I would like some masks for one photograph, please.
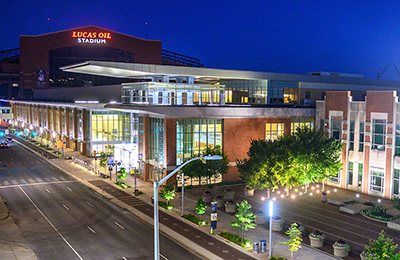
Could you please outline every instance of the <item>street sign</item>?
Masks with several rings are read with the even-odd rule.
[[[121,162],[118,162],[117,165],[120,166],[121,166]]]
[[[110,172],[112,171],[112,167],[110,165],[109,168],[108,168]]]
[[[143,154],[139,154],[139,159],[140,161],[143,157]]]
[[[114,166],[117,164],[113,163],[110,165]]]
[[[64,141],[63,144],[66,145],[66,141]]]
[[[107,159],[107,165],[112,165],[113,164],[113,160],[109,159],[108,161]]]
[[[76,144],[75,145],[75,141],[72,145],[73,148],[75,148]]]
[[[130,173],[131,175],[135,173],[135,171],[134,170],[130,170]]]
[[[211,221],[211,227],[214,231],[217,227],[217,202],[211,202],[211,217],[210,215]]]

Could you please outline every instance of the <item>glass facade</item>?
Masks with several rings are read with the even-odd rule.
[[[385,150],[386,127],[386,120],[377,119],[373,119],[372,122],[372,149]]]
[[[269,103],[274,104],[299,104],[299,82],[283,81],[275,81],[273,80],[269,82],[268,94],[269,92]]]
[[[358,182],[357,187],[362,187],[363,175],[363,165],[364,164],[360,163],[358,165]]]
[[[349,138],[349,149],[350,151],[354,151],[354,135],[355,127],[355,123],[354,121],[350,121]]]
[[[348,185],[353,185],[353,162],[349,162],[348,171]]]
[[[371,170],[370,175],[370,190],[372,191],[381,192],[383,191],[384,183],[384,173],[383,171]]]
[[[134,54],[120,49],[117,49],[104,46],[85,45],[81,46],[73,46],[56,49],[49,52],[49,82],[50,86],[67,86],[76,87],[87,86],[106,85],[119,84],[123,82],[127,82],[127,79],[122,79],[107,77],[88,75],[76,73],[71,73],[65,72],[59,69],[60,67],[90,60],[121,62],[133,63],[135,61]]]
[[[150,147],[149,145],[150,153],[150,159],[155,161],[160,165],[164,165],[164,120],[160,118],[150,118]]]
[[[267,98],[268,82],[267,80],[233,80],[221,79],[220,84],[225,86],[225,103],[230,104],[228,103],[238,104],[242,103],[257,104],[267,104],[268,102]]]
[[[92,111],[91,123],[92,129],[92,142],[111,142],[115,141],[122,142],[120,141],[129,142],[131,135],[130,122],[130,114],[121,112],[111,111]]]
[[[363,152],[364,148],[364,122],[360,122],[359,137],[359,150],[357,151],[362,152]]]
[[[266,123],[266,140],[273,140],[277,139],[277,137],[284,134],[284,123]]]
[[[399,188],[400,182],[400,170],[398,169],[394,169],[393,182],[393,195],[398,196],[399,196],[399,190],[400,186]]]
[[[192,154],[198,154],[204,151],[208,145],[213,147],[218,146],[222,148],[222,119],[184,119],[182,120],[177,120],[177,138],[176,142],[177,148],[177,165],[181,164],[186,160],[190,158]]]

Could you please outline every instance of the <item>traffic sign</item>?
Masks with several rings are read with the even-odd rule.
[[[109,159],[108,161],[107,159],[107,165],[112,165],[113,164],[113,160]]]
[[[135,171],[134,170],[130,170],[130,173],[131,175],[135,173]]]
[[[112,162],[112,166],[115,166],[117,164],[113,163]]]
[[[120,166],[121,166],[121,162],[118,162],[117,165]]]

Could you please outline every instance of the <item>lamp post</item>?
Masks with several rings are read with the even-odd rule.
[[[272,254],[272,225],[273,209],[273,202],[271,199],[269,202],[269,258],[271,258]]]
[[[184,172],[182,172],[182,177],[181,175],[182,179],[182,186],[181,184],[182,188],[182,195],[181,193],[182,199],[182,211],[181,216],[185,215],[184,214]]]
[[[187,161],[178,167],[173,171],[159,181],[155,180],[154,180],[153,184],[154,194],[153,193],[154,199],[154,260],[159,260],[160,251],[159,244],[159,224],[158,203],[158,188],[166,181],[182,168],[182,167],[191,162],[195,160],[201,159],[210,160],[221,160],[223,156],[216,155],[211,156],[197,157]]]

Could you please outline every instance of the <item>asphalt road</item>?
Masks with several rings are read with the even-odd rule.
[[[130,213],[123,210],[98,194],[70,177],[41,158],[18,145],[14,143],[9,148],[0,150],[0,195],[7,201],[7,205],[15,222],[29,245],[39,259],[153,259],[153,229]],[[201,259],[161,234],[160,240],[161,248],[161,259]]]

